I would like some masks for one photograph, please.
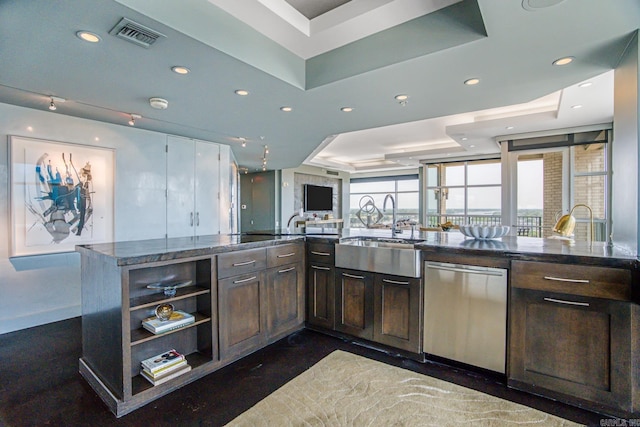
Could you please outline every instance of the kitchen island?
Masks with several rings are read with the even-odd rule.
[[[242,234],[77,246],[82,258],[83,308],[83,352],[79,371],[118,417],[306,326],[368,343],[424,361],[421,336],[425,329],[422,279],[397,277],[376,273],[337,281],[334,248],[341,241],[358,238],[392,239],[390,230],[339,229],[335,230],[307,229],[305,235],[272,230]],[[458,232],[405,232],[395,236],[419,250],[423,261],[504,267],[509,272],[508,291],[506,379],[509,386],[621,417],[637,413],[640,406],[638,318],[638,257],[602,243],[574,243],[562,240],[510,237],[484,241],[466,238]],[[171,348],[178,348],[186,357],[193,370],[166,383],[153,387],[140,376],[140,360]],[[141,329],[141,321],[163,302],[193,314],[196,320],[190,327],[157,336]],[[148,287],[149,283],[193,282],[169,298]],[[353,328],[353,321],[365,316],[362,329]],[[349,305],[341,299],[347,290]]]

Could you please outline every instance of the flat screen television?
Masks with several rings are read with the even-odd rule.
[[[317,186],[309,184],[304,184],[304,207],[305,211],[331,211],[333,208],[333,187]]]

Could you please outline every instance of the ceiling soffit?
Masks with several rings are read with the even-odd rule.
[[[320,2],[316,0],[284,0],[309,20],[311,20],[351,1],[352,0],[327,0]]]
[[[184,0],[188,5],[150,0],[115,0],[120,3],[186,34],[195,39],[301,89],[311,89],[381,68],[475,41],[487,36],[477,0],[431,0],[427,2],[432,13],[423,14],[424,10],[411,9],[411,14],[420,16],[409,20],[394,26],[371,34],[344,45],[344,41],[358,33],[358,28],[371,21],[385,22],[384,5],[416,2],[416,0],[365,0],[353,0],[308,22],[321,29],[315,37],[332,39],[334,44],[341,46],[305,59],[281,44],[292,37],[291,29],[299,37],[306,39],[310,37],[293,28],[290,23],[276,14],[263,4],[284,6],[304,20],[303,16],[283,0],[248,0],[242,3],[235,0]],[[268,37],[260,33],[262,24],[282,30],[277,35]],[[242,7],[247,8],[247,3],[252,5],[252,15],[241,20],[234,15],[242,16]],[[363,7],[368,7],[369,14],[363,12]]]

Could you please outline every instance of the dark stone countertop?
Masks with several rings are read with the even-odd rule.
[[[120,266],[198,256],[204,256],[232,251],[271,246],[301,240],[324,243],[335,243],[342,239],[360,237],[383,238],[393,238],[389,229],[325,229],[308,227],[305,233],[289,233],[285,230],[266,230],[238,234],[203,236],[195,238],[171,238],[84,245],[75,246],[77,251],[88,256],[101,256]],[[634,268],[638,266],[638,256],[613,246],[608,246],[603,242],[573,242],[565,240],[507,236],[499,239],[479,240],[468,238],[456,231],[446,232],[416,232],[412,237],[410,231],[405,230],[395,237],[402,239],[414,239],[416,248],[423,250],[427,254],[436,251],[441,253],[507,257],[514,259],[574,263]]]
[[[228,234],[226,235],[217,235],[201,236],[194,238],[187,237],[144,240],[82,245],[76,246],[76,251],[85,256],[103,257],[108,262],[121,266],[209,255],[233,251],[272,246],[297,241],[303,241],[304,235],[265,235]]]

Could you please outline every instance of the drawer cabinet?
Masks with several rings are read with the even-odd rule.
[[[304,274],[302,260],[304,256],[304,245],[299,244],[270,247],[267,251],[267,264],[270,268],[266,272],[267,320],[267,332],[269,341],[274,341],[290,333],[295,330],[304,327]]]
[[[251,272],[264,270],[266,267],[266,249],[262,248],[263,249],[253,249],[227,253],[218,255],[218,278],[225,278],[239,275]]]
[[[627,301],[630,295],[631,277],[628,270],[601,267],[518,261],[512,262],[510,309],[509,382],[511,386],[573,403],[588,401],[631,413],[633,405],[632,394],[634,378],[632,359],[634,341],[631,327],[635,313],[634,305]]]
[[[335,326],[335,252],[333,244],[314,243],[309,242],[307,252],[307,320],[310,325],[333,330]]]

